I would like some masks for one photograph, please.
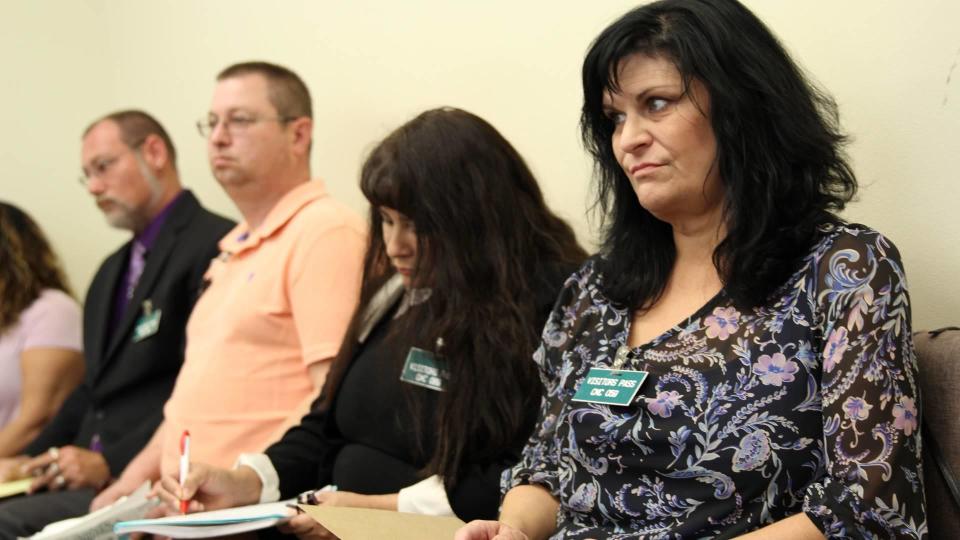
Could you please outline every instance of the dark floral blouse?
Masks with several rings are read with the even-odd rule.
[[[830,538],[923,538],[927,536],[921,471],[917,371],[910,329],[910,308],[903,269],[895,246],[879,233],[860,225],[829,226],[800,268],[776,293],[770,305],[740,312],[722,292],[686,320],[648,343],[630,350],[623,368],[649,372],[632,404],[622,407],[570,401],[591,367],[611,368],[617,351],[629,336],[630,312],[611,304],[598,287],[602,279],[590,260],[568,280],[545,327],[541,345],[535,354],[546,390],[538,423],[518,465],[503,474],[502,490],[526,483],[544,485],[560,502],[556,538],[730,538],[803,511]]]

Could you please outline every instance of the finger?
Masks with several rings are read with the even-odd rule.
[[[162,478],[165,488],[170,492],[178,496],[188,500],[194,498],[198,492],[202,492],[207,484],[210,480],[207,468],[204,465],[191,463],[189,472],[185,478],[182,487],[180,484],[179,477],[171,475],[167,475]]]
[[[81,467],[76,463],[71,463],[69,464],[61,464],[59,467],[60,471],[60,475],[64,476],[69,482],[77,481],[77,482],[81,481],[84,475]]]
[[[56,477],[60,475],[59,469],[49,466],[41,471],[43,471],[32,483],[28,492],[32,494],[42,489],[54,490],[54,482]]]
[[[288,526],[292,534],[300,535],[313,534],[323,534],[329,532],[324,528],[315,520],[307,514],[300,514],[295,516],[288,522]]]
[[[174,476],[168,475],[161,477],[158,483],[164,492],[175,498],[178,503],[174,506],[179,506],[181,499],[192,499],[196,493],[201,484],[197,484],[195,479],[194,484],[190,485],[185,481],[182,488],[180,485],[180,480]]]
[[[167,491],[175,494],[179,495],[179,482],[177,478],[171,475],[167,474],[162,476],[159,481],[154,484],[155,489],[157,484]]]
[[[46,489],[51,480],[44,476],[34,479],[28,489],[28,494],[33,494],[42,490]]]
[[[63,452],[59,460],[53,463],[53,465],[57,465],[62,471],[70,467],[79,468],[83,466],[82,462],[77,454],[71,454]]]
[[[91,501],[89,512],[94,512],[105,506],[109,503],[107,501],[110,494],[109,488],[96,497]]]
[[[297,514],[285,522],[288,529],[293,533],[296,531],[304,531],[309,529],[316,521],[307,514]]]
[[[152,508],[145,514],[145,518],[152,519],[168,516],[167,508],[162,505],[161,505]]]
[[[349,506],[351,505],[346,503],[346,499],[351,495],[351,493],[340,491],[319,491],[314,493],[318,504],[324,504],[334,506]]]
[[[470,522],[456,531],[454,536],[454,540],[473,540],[475,537],[474,532],[476,532],[476,528],[474,522]],[[481,538],[483,537],[477,536],[475,538]]]
[[[36,469],[44,468],[54,461],[53,457],[46,452],[30,459],[21,465],[21,469],[28,473]]]
[[[489,531],[486,526],[486,522],[482,521],[472,521],[462,527],[455,533],[454,540],[474,540],[491,538],[496,534],[496,530]]]
[[[117,484],[114,484],[103,491],[96,497],[95,497],[91,503],[90,510],[92,512],[100,509],[110,504],[111,504],[121,496],[120,490],[117,488]]]
[[[58,474],[54,476],[52,481],[48,484],[47,489],[54,492],[62,490],[66,487],[66,480],[62,474]]]
[[[158,498],[167,512],[180,514],[180,498],[178,492],[180,487],[175,484],[170,486],[156,482],[153,487],[152,495]]]

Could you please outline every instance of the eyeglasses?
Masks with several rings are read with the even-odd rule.
[[[90,180],[94,178],[103,178],[118,161],[125,151],[110,157],[100,157],[92,161],[88,170],[84,170],[82,174],[77,180],[83,187],[87,187]],[[126,151],[132,152],[138,160],[142,159],[139,153],[139,149],[144,141],[140,142],[130,147]]]
[[[205,139],[209,137],[220,123],[232,136],[246,131],[253,124],[260,122],[267,122],[274,121],[282,123],[286,123],[295,119],[295,117],[266,117],[262,118],[254,116],[238,115],[232,115],[222,120],[213,114],[208,117],[197,121],[196,124],[198,131]]]

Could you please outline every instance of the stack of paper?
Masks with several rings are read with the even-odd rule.
[[[121,521],[142,518],[153,507],[157,505],[156,501],[146,498],[150,488],[150,483],[146,482],[130,496],[120,498],[113,504],[84,516],[52,523],[30,538],[30,540],[99,540],[115,538],[113,531],[114,524]]]

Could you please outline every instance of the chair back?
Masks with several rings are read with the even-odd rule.
[[[923,452],[928,530],[932,539],[960,539],[960,432],[960,328],[948,328],[927,332],[919,332],[913,335],[919,367],[919,382],[921,391],[923,431]]]

